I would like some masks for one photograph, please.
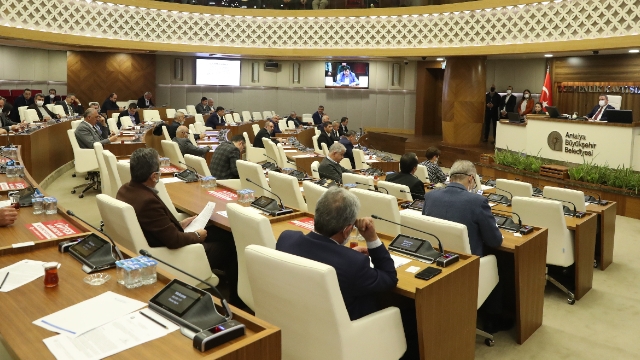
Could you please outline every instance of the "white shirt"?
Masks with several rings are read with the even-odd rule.
[[[525,112],[527,107],[527,102],[528,104],[529,99],[524,99],[521,104],[521,112]]]

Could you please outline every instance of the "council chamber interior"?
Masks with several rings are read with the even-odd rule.
[[[17,216],[6,223],[0,212],[0,311],[0,359],[56,358],[60,359],[154,357],[226,359],[457,359],[568,358],[637,358],[638,293],[631,284],[640,273],[635,257],[640,249],[634,239],[640,224],[640,39],[638,29],[640,5],[617,0],[535,2],[522,0],[434,1],[259,1],[43,0],[26,7],[18,0],[0,4],[0,103],[4,103],[1,134],[0,207],[16,208]],[[375,250],[360,230],[335,243],[369,252],[372,271],[381,266],[375,259],[376,250],[387,249],[395,271],[396,285],[374,294],[376,311],[353,320],[343,273],[321,261],[285,253],[277,243],[294,231],[318,234],[316,212],[335,217],[315,206],[338,185],[358,200],[357,219],[372,217],[382,247]],[[142,149],[154,149],[160,158],[153,192],[175,224],[204,212],[202,227],[233,239],[233,270],[210,266],[203,246],[195,243],[179,247],[153,246],[144,238],[154,219],[137,212],[118,193],[137,178],[130,159]],[[457,185],[482,196],[484,214],[495,220],[502,239],[499,246],[482,245],[482,254],[473,254],[472,226],[427,215],[424,204]],[[92,102],[104,116],[105,139],[83,149],[77,129],[90,123]],[[241,146],[236,177],[214,180],[216,155]],[[128,258],[155,264],[153,282],[127,286],[136,268]],[[348,144],[352,163],[339,148],[322,142],[325,114],[333,129],[350,129],[331,143]],[[498,301],[507,325],[488,331],[485,303]],[[8,107],[25,99],[25,89],[45,97],[44,105]],[[437,211],[453,218],[474,212],[470,202]],[[419,180],[420,193],[393,179],[397,172]],[[327,162],[344,169],[341,179],[332,179],[319,170]],[[449,173],[462,160],[470,162],[474,173]],[[202,152],[198,157],[184,152],[180,138]],[[174,292],[189,300],[183,307],[166,295]],[[447,181],[433,181],[433,167],[442,169]],[[407,243],[435,251],[437,257],[427,257]],[[57,265],[56,286],[50,287],[52,263]],[[438,270],[425,279],[415,275],[426,268]],[[109,258],[104,267],[96,265],[98,253]],[[112,97],[116,109],[101,109]]]

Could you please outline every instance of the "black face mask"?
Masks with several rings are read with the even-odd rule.
[[[491,92],[495,92],[495,87],[491,87],[490,90]]]

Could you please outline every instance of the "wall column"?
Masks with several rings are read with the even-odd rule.
[[[442,101],[442,117],[443,143],[450,145],[475,145],[480,142],[485,106],[486,56],[476,57],[448,57],[444,77]]]

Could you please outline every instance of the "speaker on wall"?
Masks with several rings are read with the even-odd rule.
[[[293,63],[293,83],[299,84],[300,82],[300,63]]]
[[[252,62],[252,71],[251,80],[254,84],[255,83],[259,82],[259,62]]]
[[[183,80],[183,59],[179,58],[176,58],[174,61],[174,78],[178,80]]]
[[[392,86],[400,86],[400,64],[398,63],[393,63],[392,72]]]

